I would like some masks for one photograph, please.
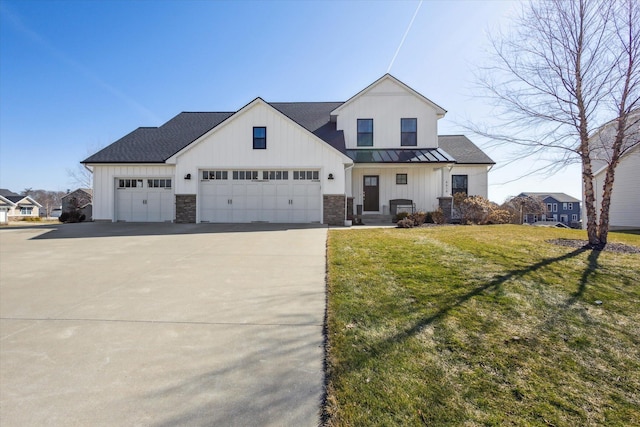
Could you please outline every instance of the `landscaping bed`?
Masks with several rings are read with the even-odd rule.
[[[365,425],[640,425],[640,254],[600,251],[550,244],[550,240],[586,240],[584,231],[505,225],[383,229],[330,230],[328,251],[327,394],[323,420],[330,426]],[[640,235],[610,233],[610,242],[640,248]]]

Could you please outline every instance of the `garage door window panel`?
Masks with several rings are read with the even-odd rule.
[[[207,180],[227,180],[228,178],[228,171],[222,171],[219,170],[215,171],[203,171],[202,174],[202,179],[206,181]]]
[[[234,181],[235,180],[258,180],[258,171],[233,171],[232,176]]]
[[[143,188],[143,180],[141,179],[119,179],[118,182],[118,188]]]

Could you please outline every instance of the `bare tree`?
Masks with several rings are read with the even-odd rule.
[[[510,212],[512,217],[512,223],[523,224],[525,215],[529,214],[538,215],[542,215],[546,213],[546,207],[544,202],[539,197],[524,195],[520,195],[507,199],[501,206],[501,208]]]
[[[24,190],[23,194],[32,197],[36,201],[43,207],[45,212],[45,216],[50,216],[53,209],[61,207],[62,199],[66,192],[44,190],[40,189],[36,190],[30,188]]]
[[[90,189],[92,188],[93,180],[92,172],[85,167],[84,165],[79,163],[75,168],[67,168],[67,175],[69,179],[69,183],[73,186],[80,188]]]
[[[637,121],[632,114],[639,106],[640,80],[640,3],[635,0],[540,0],[527,3],[516,20],[511,34],[502,34],[493,40],[494,62],[480,78],[480,83],[497,108],[496,117],[501,123],[494,128],[473,127],[473,130],[502,144],[516,144],[519,157],[532,156],[545,162],[540,171],[552,172],[574,162],[581,163],[589,244],[594,248],[602,248],[607,242],[609,222],[609,208],[616,168],[621,156],[639,144],[638,139],[630,138],[629,131]],[[591,137],[607,122],[615,122],[615,130],[607,144],[606,169],[599,223],[594,188],[594,157],[602,151],[595,148]]]

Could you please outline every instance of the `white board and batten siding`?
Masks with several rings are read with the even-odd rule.
[[[176,163],[176,194],[196,194],[197,206],[197,221],[224,222],[245,222],[258,221],[281,222],[320,222],[322,218],[322,194],[345,194],[344,164],[352,162],[348,158],[289,119],[263,101],[258,99],[183,151],[167,161]],[[203,182],[201,173],[207,170],[227,171],[228,183]],[[253,127],[266,127],[266,149],[253,149]],[[259,171],[259,180],[245,182],[233,181],[233,171]],[[261,179],[264,171],[288,171],[288,180],[279,182]],[[293,180],[293,171],[318,171],[318,179],[306,182]],[[187,180],[183,179],[189,173],[193,179]],[[333,179],[328,179],[330,173]],[[293,211],[287,211],[290,206]]]
[[[94,186],[93,215],[94,220],[101,221],[119,221],[117,220],[148,222],[156,222],[171,221],[175,216],[175,166],[171,165],[92,165]],[[149,188],[147,179],[172,179],[172,189],[158,188]],[[142,187],[123,189],[118,189],[118,179],[130,179],[143,180]],[[124,206],[127,202],[131,206]]]
[[[481,196],[488,199],[488,175],[487,171],[488,167],[487,165],[454,165],[449,175],[467,175],[468,179],[468,195],[472,196],[474,195]],[[451,181],[449,180],[445,185],[448,191],[451,192]]]
[[[352,171],[352,181],[354,201],[354,210],[356,205],[363,205],[364,185],[364,176],[379,176],[379,213],[389,214],[389,200],[394,199],[407,199],[412,200],[417,210],[432,211],[438,208],[438,197],[441,196],[441,184],[442,180],[441,169],[442,165],[435,165],[429,168],[422,165],[386,165],[378,167],[374,165],[356,166]],[[407,174],[407,184],[396,184],[396,174]]]
[[[640,173],[637,172],[640,168],[640,145],[622,158],[616,168],[614,184],[611,200],[610,211],[610,228],[615,230],[618,229],[633,229],[640,228]],[[602,191],[606,172],[603,168],[596,176],[594,187],[596,191],[597,206],[601,206],[602,202]],[[586,209],[583,209],[583,220],[586,224]],[[598,221],[600,212],[598,208]]]
[[[395,82],[390,79],[384,79],[343,106],[338,108],[337,128],[344,131],[345,141],[347,149],[364,148],[368,147],[357,147],[357,119],[373,119],[373,148],[401,148],[401,118],[417,118],[417,148],[438,148],[437,131],[437,122],[438,118],[436,108]]]

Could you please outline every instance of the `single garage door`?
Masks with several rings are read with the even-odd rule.
[[[4,224],[8,222],[8,219],[7,210],[3,209],[0,209],[0,224]]]
[[[321,221],[321,189],[318,170],[207,170],[201,172],[199,199],[200,222],[238,223],[259,222],[290,223],[312,223]]]
[[[125,178],[117,178],[116,183],[116,221],[139,222],[171,222],[174,218],[174,199],[172,187],[172,180],[169,178],[137,178],[133,179]]]

